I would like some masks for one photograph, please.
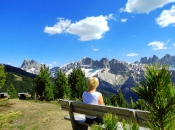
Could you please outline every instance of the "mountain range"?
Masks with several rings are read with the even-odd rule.
[[[135,99],[139,98],[131,91],[131,88],[144,79],[144,66],[147,64],[152,64],[157,62],[163,65],[163,64],[167,64],[172,72],[172,80],[175,84],[175,56],[172,56],[168,54],[165,55],[165,56],[160,59],[155,55],[153,55],[153,57],[146,58],[148,57],[142,57],[140,60],[133,63],[129,63],[122,61],[117,60],[115,59],[109,60],[106,58],[102,58],[100,61],[91,59],[92,58],[85,57],[79,61],[77,62],[73,62],[66,64],[63,66],[58,66],[50,69],[50,71],[54,79],[57,75],[57,73],[60,69],[67,75],[72,72],[73,68],[81,68],[87,78],[93,76],[98,77],[100,82],[98,89],[99,90],[103,92],[104,91],[112,93],[117,94],[119,89],[121,89],[126,99],[129,100],[130,97],[133,97]],[[39,63],[34,60],[29,60],[25,59],[22,64],[20,68],[13,69],[15,70],[20,69],[22,73],[26,72],[29,76],[37,77],[36,76],[40,71],[40,67],[44,65]],[[9,65],[5,65],[6,70],[11,70],[6,68],[9,68]]]

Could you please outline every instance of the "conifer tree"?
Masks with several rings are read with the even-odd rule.
[[[118,99],[117,94],[116,96],[115,94],[111,96],[110,99],[111,105],[114,106],[118,107],[119,106],[118,103]]]
[[[66,73],[64,73],[60,70],[59,69],[57,76],[57,78],[55,80],[55,89],[54,94],[55,92],[55,98],[62,98],[69,99],[71,95],[71,90],[69,85],[68,84],[68,79],[65,74]]]
[[[122,107],[127,108],[128,106],[127,101],[125,99],[121,90],[118,91],[117,102],[120,107]]]
[[[118,95],[115,95],[115,94],[110,97],[110,99],[111,105],[119,107],[122,107],[127,108],[128,106],[127,101],[125,99],[121,90],[119,90],[118,93]]]
[[[146,104],[145,100],[141,99],[138,99],[135,104],[135,109],[144,110],[148,109],[146,108]]]
[[[0,90],[1,88],[4,84],[6,80],[6,74],[4,70],[4,66],[2,65],[0,65]]]
[[[136,107],[136,106],[135,102],[134,102],[132,97],[130,97],[130,108],[135,109]]]
[[[107,105],[112,105],[110,99],[111,98],[105,97],[104,98],[104,104]]]
[[[49,67],[45,67],[47,66],[45,65],[43,66],[42,66],[39,74],[35,79],[36,90],[37,96],[38,94],[41,98],[39,99],[46,100],[52,100],[54,98],[53,89],[53,84],[50,72],[49,71]]]
[[[151,129],[158,130],[165,130],[165,129],[169,130],[174,129],[173,125],[175,120],[175,113],[174,115],[175,109],[175,88],[172,82],[171,81],[171,74],[166,65],[161,66],[157,64],[154,65],[146,66],[145,75],[145,80],[136,87],[133,88],[134,92],[139,95],[141,99],[145,100],[146,103],[145,104],[147,110],[150,111],[150,120],[148,124],[148,125]]]
[[[71,88],[72,94],[71,93],[71,98],[76,99],[74,98],[79,98],[79,100],[82,96],[82,94],[86,89],[87,91],[87,85],[86,78],[84,73],[81,69],[77,68],[79,69],[73,69],[73,70],[68,76],[68,82]]]
[[[16,98],[17,98],[17,94],[16,90],[12,84],[10,84],[10,85],[7,89],[8,94],[9,94],[11,99]]]

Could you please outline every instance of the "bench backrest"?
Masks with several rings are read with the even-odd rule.
[[[148,119],[149,113],[148,111],[144,111],[132,109],[117,107],[107,106],[93,105],[89,104],[85,104],[81,102],[72,101],[68,100],[60,99],[61,108],[64,110],[70,111],[69,112],[69,114],[72,119],[73,117],[73,112],[80,113],[82,114],[96,116],[103,117],[105,113],[111,113],[116,115],[117,116],[118,116],[119,121],[122,121],[123,119],[131,121],[136,122],[141,126],[146,126],[146,122]]]

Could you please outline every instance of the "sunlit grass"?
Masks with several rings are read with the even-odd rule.
[[[16,112],[12,111],[7,111],[9,112],[0,113],[0,129],[5,128],[11,127],[10,126],[10,124],[12,124],[14,120],[19,119],[17,118],[22,117],[22,115],[20,111]]]

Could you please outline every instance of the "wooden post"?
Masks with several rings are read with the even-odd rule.
[[[130,118],[131,119],[133,123],[138,123],[137,119],[135,115],[135,111],[133,110],[129,110],[129,114]]]
[[[88,130],[88,126],[80,125],[82,124],[77,124],[75,121],[73,110],[72,103],[72,101],[68,101],[68,105],[67,103],[68,106],[69,114],[72,126],[72,129],[75,130]]]
[[[75,119],[74,116],[72,106],[72,102],[70,101],[66,102],[69,104],[67,104],[68,106],[69,114],[72,126],[72,128],[73,130],[77,130],[76,127]]]

